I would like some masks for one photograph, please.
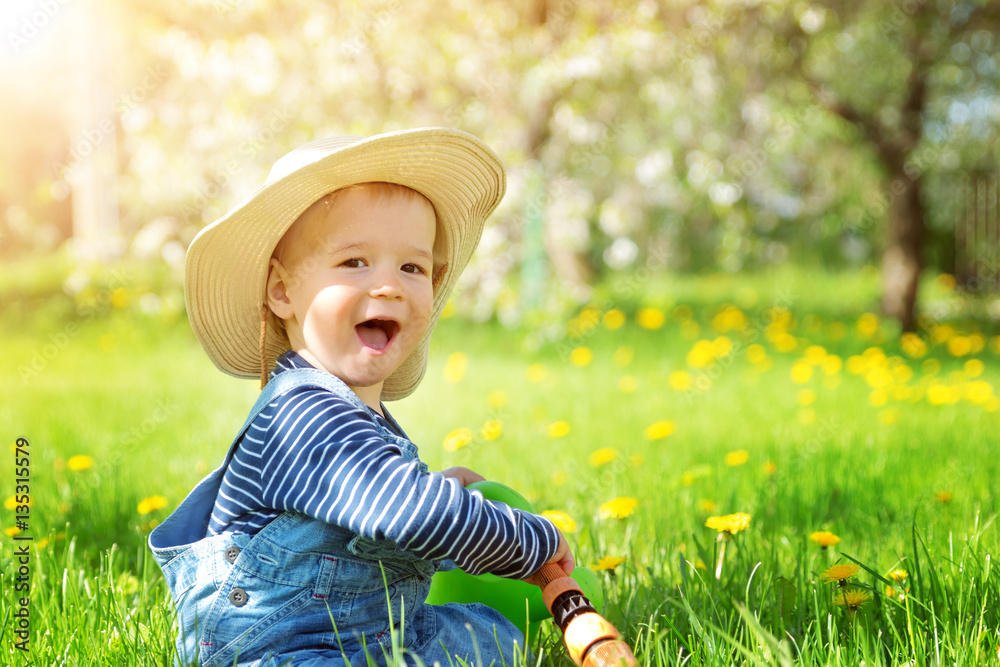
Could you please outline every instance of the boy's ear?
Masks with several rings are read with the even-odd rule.
[[[277,258],[271,258],[266,286],[267,303],[272,312],[281,319],[291,319],[294,313],[288,293],[289,281],[289,274]]]

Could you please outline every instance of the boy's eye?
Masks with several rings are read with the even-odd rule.
[[[404,272],[416,274],[425,274],[427,273],[425,269],[417,264],[407,263],[402,266],[402,269]]]
[[[350,268],[362,268],[365,264],[365,260],[358,258],[352,258],[344,261],[341,265]]]

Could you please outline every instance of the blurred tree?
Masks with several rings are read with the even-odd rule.
[[[996,6],[978,0],[934,0],[811,2],[804,0],[485,0],[472,6],[462,0],[385,0],[318,3],[308,0],[185,0],[166,4],[143,0],[102,0],[87,9],[99,13],[114,54],[114,101],[122,224],[134,255],[163,258],[180,270],[186,245],[197,231],[256,190],[277,156],[320,135],[365,134],[423,125],[450,125],[475,133],[496,149],[508,167],[508,192],[465,275],[461,296],[477,315],[515,322],[526,309],[557,313],[590,297],[594,285],[620,276],[648,275],[664,269],[737,271],[789,261],[860,265],[881,245],[887,280],[885,310],[912,328],[916,282],[927,225],[940,236],[951,230],[955,194],[942,184],[953,174],[976,169],[994,173],[1000,120]],[[80,138],[67,120],[66,131],[43,141],[43,133],[20,134],[0,156],[48,154],[47,163],[65,162]],[[39,175],[0,165],[46,197],[67,190],[59,175]],[[5,217],[44,219],[47,199]],[[19,196],[0,182],[0,200],[9,204]],[[7,117],[43,117],[40,113],[0,111]],[[628,298],[643,298],[636,282]]]
[[[1000,88],[995,43],[1000,30],[1000,5],[984,0],[907,0],[903,2],[850,0],[834,2],[790,2],[777,11],[765,12],[761,28],[773,35],[772,47],[779,56],[765,74],[772,83],[787,79],[804,82],[816,103],[857,128],[856,140],[870,147],[883,176],[883,186],[861,224],[879,223],[887,212],[882,262],[884,314],[898,319],[905,331],[915,329],[917,289],[924,264],[928,200],[922,193],[926,172],[940,168],[949,133],[963,134],[964,119],[956,119],[956,110],[967,109],[966,96],[989,104]],[[964,169],[995,168],[997,112],[990,123],[988,107],[977,103],[986,132],[977,138],[980,148],[966,151]],[[936,126],[936,136],[927,138],[927,125]]]

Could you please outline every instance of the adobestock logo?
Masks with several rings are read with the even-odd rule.
[[[17,31],[8,31],[7,38],[15,54],[20,52],[30,41],[39,34],[70,0],[38,0],[32,11],[23,16]]]

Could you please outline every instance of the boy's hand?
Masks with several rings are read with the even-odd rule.
[[[485,481],[485,478],[477,473],[465,467],[453,467],[442,471],[441,474],[446,478],[452,478],[458,480],[463,487],[475,482]]]
[[[567,576],[571,576],[575,566],[575,560],[561,531],[559,534],[559,544],[556,552],[545,564],[558,564],[563,570]],[[537,572],[523,581],[535,585],[540,585],[541,583],[537,578]]]

